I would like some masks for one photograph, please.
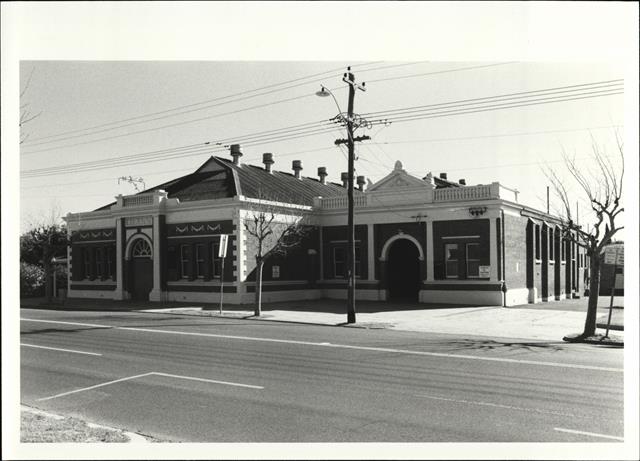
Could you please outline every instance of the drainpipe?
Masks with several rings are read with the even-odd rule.
[[[502,267],[501,273],[503,281],[502,285],[503,299],[503,307],[507,307],[506,298],[507,289],[506,282],[506,265],[505,242],[505,229],[504,214],[504,210],[500,209],[501,217],[501,243],[500,241],[501,249],[501,259],[500,263]]]

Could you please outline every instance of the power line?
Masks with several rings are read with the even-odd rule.
[[[301,81],[342,70],[342,67],[340,67],[298,78],[286,81],[236,93],[176,107],[119,120],[105,123],[84,128],[66,131],[33,139],[27,143],[31,144],[37,141],[95,129],[149,117],[189,108],[242,95]],[[273,91],[252,96],[240,99],[239,100],[247,99],[272,93],[278,91],[283,91],[301,85],[313,83],[319,80],[302,83],[298,85],[291,86]],[[379,61],[371,63],[356,64],[354,67],[378,63]],[[207,106],[207,108],[215,106]],[[199,110],[205,109],[201,107]],[[238,101],[237,99],[231,102]],[[224,105],[230,102],[225,102]]]
[[[592,87],[607,86],[615,86],[624,84],[622,79],[602,81],[572,85],[533,90],[475,98],[465,99],[447,102],[407,107],[388,110],[369,112],[359,115],[368,117],[375,116],[381,116],[395,113],[396,112],[404,112],[416,110],[422,110],[430,108],[445,106],[461,103],[467,103],[467,104],[485,101],[492,102],[493,100],[506,99],[516,99],[530,96],[532,97],[537,93],[548,93],[552,94],[557,93],[588,90]],[[555,91],[557,90],[567,90],[565,91]]]
[[[257,89],[245,91],[186,105],[120,120],[106,123],[85,128],[67,131],[55,134],[32,139],[24,144],[31,146],[42,145],[59,142],[64,140],[87,136],[149,122],[203,110],[274,93],[310,84],[319,82],[324,79],[316,79],[268,91],[253,95],[201,107],[193,108],[211,102],[218,101],[287,84],[335,72],[343,68],[337,68],[323,72],[271,85],[268,85]],[[385,66],[364,70],[371,71],[416,64],[418,63],[407,63],[397,65]],[[114,127],[106,128],[95,131],[98,128],[108,127],[112,125],[119,125]],[[170,113],[181,109],[190,109],[175,113]],[[72,133],[80,133],[71,136],[61,137],[61,136],[74,134]],[[81,133],[83,131],[92,131],[91,133]],[[153,118],[148,117],[158,116]]]
[[[231,103],[293,88],[321,81],[322,79],[314,80],[271,91],[212,105],[154,118],[95,131],[91,133],[80,134],[59,138],[64,134],[69,134],[101,127],[177,110],[171,109],[115,122],[111,122],[89,128],[69,131],[54,135],[33,139],[27,143],[29,147],[49,144],[80,137],[89,136],[108,131],[158,120]],[[285,99],[237,110],[165,125],[130,132],[67,145],[40,149],[24,152],[23,155],[31,154],[81,145],[134,135],[166,128],[174,127],[254,109],[303,98],[312,95],[303,95],[297,97]],[[508,64],[512,63],[500,63],[488,65],[466,67],[406,76],[398,76],[372,81],[385,81],[425,75],[439,74]],[[419,62],[385,66],[365,70],[371,71],[418,64]],[[178,107],[180,108],[196,106],[204,103],[194,103],[194,104]],[[231,97],[227,96],[205,102]],[[333,72],[332,70],[317,75]],[[59,137],[53,141],[53,137]],[[48,141],[41,141],[48,138]],[[38,140],[42,142],[33,142]]]
[[[406,121],[455,115],[476,113],[487,111],[547,103],[604,96],[621,93],[610,93],[600,94],[604,92],[581,93],[585,95],[570,98],[555,96],[550,98],[532,99],[521,104],[508,103],[491,106],[485,103],[485,107],[464,108],[448,111],[432,112],[423,116],[410,115],[391,117],[396,121]],[[294,131],[285,132],[285,129],[271,130],[271,132],[262,132],[262,136],[255,135],[248,139],[248,145],[259,145],[275,141],[283,141],[326,133],[331,130],[331,123],[324,127],[311,127],[313,123],[294,126]],[[125,156],[120,158],[99,160],[80,164],[59,166],[26,171],[21,173],[23,177],[43,176],[62,172],[83,171],[108,166],[120,165],[128,163],[128,159],[135,156]],[[179,156],[201,154],[202,144],[197,144],[192,147],[184,147],[163,151],[154,151],[142,155],[146,156],[154,155],[154,160],[158,160],[158,156],[164,159]],[[137,163],[148,160],[137,154],[135,161],[131,160],[131,163]],[[372,123],[377,124],[386,123],[381,120]],[[235,141],[242,141],[242,137],[235,137]],[[215,144],[220,145],[220,141]]]
[[[548,100],[536,100],[542,102],[525,102],[518,104],[511,103],[495,105],[488,105],[483,107],[473,108],[465,108],[448,111],[426,113],[422,115],[414,115],[400,116],[396,118],[389,118],[372,122],[372,126],[391,122],[395,123],[433,118],[438,118],[447,116],[458,115],[473,114],[482,112],[507,109],[553,103],[570,101],[623,94],[623,91],[616,92],[606,92],[584,93],[584,95],[569,98],[565,97],[543,98]]]
[[[512,64],[517,63],[517,61],[513,61],[511,62],[507,62],[484,65],[472,66],[460,68],[452,69],[448,69],[440,71],[434,71],[423,73],[414,74],[402,76],[383,78],[371,80],[367,80],[368,83],[380,82],[385,81],[402,79],[423,76],[440,74],[461,71],[493,67]]]

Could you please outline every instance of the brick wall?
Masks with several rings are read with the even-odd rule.
[[[505,264],[505,281],[508,289],[527,288],[527,227],[528,219],[523,217],[519,217],[504,215],[504,242]]]

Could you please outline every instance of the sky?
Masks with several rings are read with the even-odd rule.
[[[212,154],[229,158],[228,145],[254,133],[275,132],[243,145],[243,162],[261,164],[262,152],[272,152],[277,170],[291,171],[291,160],[303,160],[303,174],[315,177],[319,166],[327,166],[330,181],[340,182],[340,173],[346,170],[346,149],[335,146],[334,141],[347,135],[343,127],[334,124],[332,131],[299,136],[307,131],[278,132],[274,131],[311,122],[316,127],[347,108],[348,91],[341,77],[350,65],[358,82],[365,82],[366,91],[357,91],[354,111],[376,125],[358,128],[356,135],[368,135],[372,139],[356,144],[356,173],[376,182],[390,172],[398,159],[409,173],[419,177],[446,172],[451,180],[465,179],[469,185],[497,182],[520,191],[519,200],[529,206],[545,210],[547,180],[542,170],[545,165],[563,171],[562,152],[566,151],[587,169],[594,141],[617,167],[621,164],[615,150],[615,133],[624,136],[624,67],[615,63],[554,63],[511,61],[276,61],[113,61],[25,60],[20,64],[20,87],[25,91],[21,101],[36,118],[23,126],[20,154],[20,194],[22,230],[52,216],[92,210],[111,202],[116,194],[130,194],[192,172]],[[88,170],[74,171],[75,165],[107,160],[110,164]],[[331,88],[336,100],[315,96],[321,85]],[[468,100],[508,95],[495,102],[491,99],[470,106]],[[391,118],[399,109],[406,110],[408,120]],[[451,104],[421,112],[413,107]],[[204,148],[187,151],[174,149],[197,144]],[[120,178],[131,177],[145,181],[135,185]],[[125,155],[132,159],[123,164],[113,163]],[[518,106],[504,106],[507,101]]]

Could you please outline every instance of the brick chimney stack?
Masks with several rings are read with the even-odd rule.
[[[271,166],[274,162],[272,153],[263,153],[263,163],[265,166],[265,170],[270,173],[271,173]]]
[[[364,186],[366,183],[365,176],[357,176],[357,180],[358,188],[360,191],[364,191]]]
[[[327,172],[326,167],[318,167],[317,173],[320,179],[320,181],[322,184],[326,184],[326,182]]]
[[[230,147],[230,153],[233,159],[233,163],[237,165],[240,163],[239,158],[243,155],[241,149],[241,145],[239,144],[232,144]]]
[[[302,162],[299,160],[293,160],[292,163],[292,168],[294,172],[295,177],[298,179],[301,179],[300,172],[303,168],[302,166]]]
[[[440,173],[440,179],[447,180],[447,173]]]
[[[466,185],[466,179],[463,178],[459,180],[459,184],[462,185]]]
[[[342,172],[341,175],[341,180],[343,184],[343,187],[346,188],[348,187],[349,176],[348,172]]]

